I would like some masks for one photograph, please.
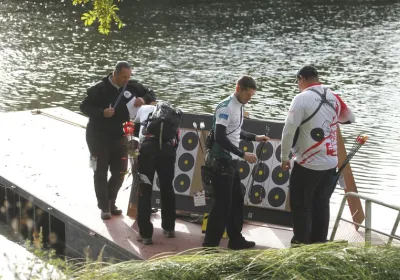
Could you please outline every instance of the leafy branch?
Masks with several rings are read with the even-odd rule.
[[[108,34],[111,28],[111,24],[114,22],[117,26],[119,30],[122,28],[124,24],[116,13],[120,10],[114,2],[114,0],[72,0],[73,5],[85,5],[91,2],[92,4],[92,9],[82,14],[81,18],[84,22],[84,26],[91,26],[93,23],[98,22],[98,31],[103,34]],[[122,0],[117,0],[115,1],[119,2]]]

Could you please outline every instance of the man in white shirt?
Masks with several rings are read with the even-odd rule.
[[[335,188],[333,183],[338,162],[337,153],[337,140],[336,133],[338,124],[355,122],[355,116],[338,95],[320,83],[317,70],[311,66],[306,66],[298,71],[296,79],[300,92],[293,100],[286,118],[282,136],[282,147],[281,154],[283,170],[291,169],[291,163],[289,157],[290,152],[294,154],[295,160],[290,179],[290,204],[293,220],[293,234],[292,243],[301,243],[306,244],[326,242],[328,231],[330,214],[329,209],[330,198]]]
[[[240,139],[259,142],[269,140],[267,136],[253,134],[242,130],[244,105],[249,102],[256,91],[256,82],[252,77],[244,76],[237,81],[235,93],[226,98],[217,106],[213,120],[213,127],[215,138],[214,143],[210,151],[208,158],[213,160],[213,166],[214,172],[211,179],[214,197],[214,201],[209,215],[203,247],[214,247],[219,246],[220,240],[226,228],[229,239],[228,247],[235,250],[248,249],[255,246],[255,242],[246,240],[241,234],[243,223],[243,205],[244,201],[240,183],[240,179],[237,167],[239,157],[250,163],[255,163],[257,159],[255,154],[243,151],[239,147]]]

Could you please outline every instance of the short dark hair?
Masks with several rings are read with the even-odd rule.
[[[114,72],[115,74],[119,74],[122,70],[124,68],[131,69],[131,65],[126,61],[118,61],[115,66]]]
[[[307,66],[302,67],[297,73],[296,77],[297,79],[301,77],[307,80],[310,79],[318,79],[318,73],[315,67],[314,67],[310,65],[305,65]]]
[[[244,90],[247,89],[251,88],[252,89],[257,90],[257,88],[256,81],[250,76],[243,76],[237,80],[237,86],[238,84],[240,88]]]

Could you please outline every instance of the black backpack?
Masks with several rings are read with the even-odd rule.
[[[156,104],[155,108],[148,118],[145,122],[147,132],[151,134],[156,138],[165,141],[177,138],[179,128],[182,122],[182,118],[183,114],[181,110],[173,108],[173,106],[169,102],[161,101]]]

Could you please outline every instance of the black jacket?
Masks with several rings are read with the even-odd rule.
[[[109,79],[110,74],[95,85],[87,89],[87,95],[80,105],[80,109],[85,115],[89,116],[89,121],[87,127],[87,136],[91,138],[95,138],[99,141],[103,140],[120,138],[123,134],[123,123],[129,120],[129,112],[126,105],[133,97],[142,97],[147,105],[157,99],[153,91],[148,89],[138,82],[133,80],[130,80],[125,90],[131,93],[131,96],[127,97],[124,95],[115,109],[115,112],[113,116],[109,118],[104,118],[103,113],[104,109],[109,108],[110,104],[113,107],[122,89],[117,90],[110,82]]]

